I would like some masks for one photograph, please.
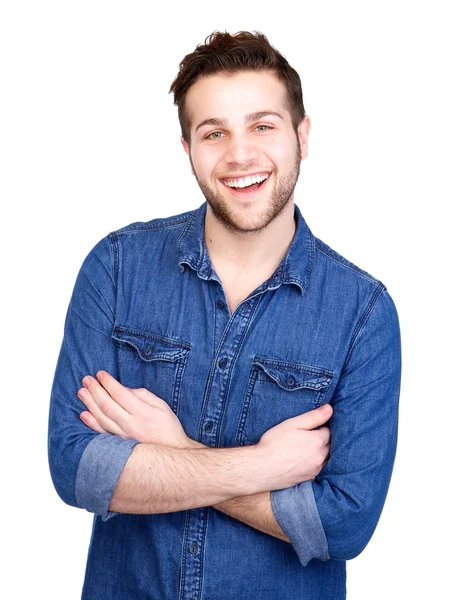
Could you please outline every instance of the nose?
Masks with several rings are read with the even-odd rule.
[[[234,135],[229,138],[224,158],[228,165],[242,166],[257,160],[258,155],[258,151],[252,140],[249,140],[246,135],[242,134],[243,135]]]

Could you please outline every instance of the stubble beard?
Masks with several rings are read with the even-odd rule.
[[[198,184],[216,219],[220,221],[230,232],[243,234],[260,231],[266,227],[280,214],[291,199],[300,173],[301,151],[299,140],[297,138],[297,154],[293,165],[289,173],[280,179],[273,189],[267,205],[264,210],[264,213],[251,218],[245,218],[238,214],[233,213],[228,203],[223,196],[209,186],[198,178],[193,165],[192,161],[189,157],[192,168]]]

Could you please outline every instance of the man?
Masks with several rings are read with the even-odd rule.
[[[345,259],[312,234],[293,198],[301,162],[307,155],[309,119],[305,114],[299,76],[261,33],[214,33],[183,60],[172,87],[182,130],[182,143],[206,202],[196,210],[125,227],[102,239],[87,256],[79,272],[66,318],[65,332],[52,389],[49,428],[49,461],[54,484],[63,501],[95,513],[82,599],[302,599],[345,599],[346,561],[361,553],[376,527],[387,493],[395,455],[400,374],[400,335],[396,308],[384,284]]]

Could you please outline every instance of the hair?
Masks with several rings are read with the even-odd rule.
[[[300,77],[296,71],[291,67],[285,57],[270,44],[266,36],[257,31],[253,32],[241,31],[233,35],[227,32],[215,31],[208,36],[203,44],[199,44],[193,52],[185,56],[179,66],[179,71],[170,88],[169,92],[174,94],[174,103],[178,108],[178,115],[181,128],[182,136],[188,145],[190,144],[190,120],[186,107],[186,98],[189,88],[201,77],[222,73],[230,74],[252,70],[261,71],[265,70],[272,71],[284,85],[286,90],[286,107],[290,113],[293,127],[295,131],[305,115]]]

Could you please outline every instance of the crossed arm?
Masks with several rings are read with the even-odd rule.
[[[236,485],[237,493],[222,494],[217,503],[207,500],[207,504],[267,534],[291,543],[304,567],[312,558],[347,560],[356,557],[368,542],[378,521],[390,481],[397,439],[397,425],[400,378],[400,338],[397,314],[392,299],[385,290],[371,298],[362,318],[331,400],[335,412],[329,424],[332,442],[329,461],[319,475],[291,486],[264,492],[262,487]],[[106,429],[104,420],[92,416],[95,410],[82,413],[83,406],[72,390],[78,390],[85,373],[94,373],[99,365],[111,373],[118,374],[118,365],[112,335],[115,320],[116,288],[114,277],[114,258],[109,238],[104,238],[88,255],[78,275],[66,318],[65,331],[54,379],[50,403],[48,449],[51,474],[56,490],[65,503],[83,508],[107,518],[107,510],[118,510],[107,501],[115,495],[131,453],[139,437],[135,432],[127,431]],[[153,422],[158,434],[167,436],[156,441],[168,454],[168,446],[175,446],[167,437],[172,431],[180,439],[184,453],[176,451],[183,466],[188,442],[181,425],[168,413],[165,402],[164,410],[158,410],[154,420],[141,419],[140,423]],[[88,390],[85,402],[89,401],[96,389],[102,387],[97,379],[88,376],[83,384]],[[225,449],[199,449],[196,441],[187,452],[218,452]],[[89,485],[80,487],[76,484],[90,474],[92,468],[94,475]],[[101,458],[87,451],[99,443]],[[95,432],[108,432],[112,433],[101,440]],[[136,404],[144,410],[149,402],[143,401]],[[259,492],[246,495],[246,489]],[[134,390],[138,396],[144,393]]]
[[[114,399],[122,386],[106,372],[100,370],[97,375],[98,379],[88,376],[83,379],[84,387],[79,390],[78,395],[88,409],[79,416],[87,426],[100,433],[111,433],[126,438],[131,437],[146,443],[162,443],[176,448],[189,449],[208,448],[203,444],[191,439],[186,435],[176,416],[165,402],[145,389],[131,390],[130,413]],[[216,509],[256,529],[289,543],[289,539],[280,527],[273,514],[269,490],[249,495],[236,497],[211,505]]]

